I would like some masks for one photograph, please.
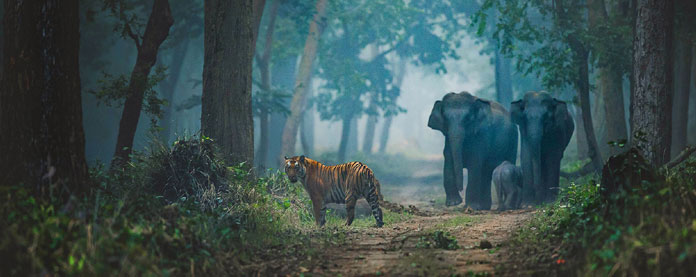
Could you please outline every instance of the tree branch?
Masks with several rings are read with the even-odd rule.
[[[678,165],[684,161],[695,152],[696,152],[696,147],[692,146],[689,146],[684,149],[678,156],[671,161],[666,164],[665,165],[666,168],[670,169]]]
[[[141,44],[139,36],[133,32],[130,26],[131,25],[127,23],[124,27],[124,30],[127,34],[134,42],[135,43],[138,50],[139,52],[141,48]]]

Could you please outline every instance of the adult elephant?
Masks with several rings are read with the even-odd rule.
[[[511,117],[513,122],[519,126],[521,137],[521,158],[523,177],[523,189],[524,201],[528,203],[537,203],[552,200],[558,191],[560,167],[561,159],[574,131],[574,123],[569,113],[565,102],[555,99],[545,92],[527,92],[523,99],[511,102]]]
[[[440,100],[436,101],[430,115],[428,126],[433,129],[441,131],[445,136],[444,159],[444,184],[447,206],[457,205],[462,202],[459,191],[463,190],[463,168],[468,168],[468,180],[465,197],[467,205],[475,209],[491,209],[491,183],[492,171],[502,162],[506,160],[514,164],[516,159],[518,136],[516,127],[510,120],[508,111],[498,103],[482,99],[465,92],[460,93],[448,93]]]

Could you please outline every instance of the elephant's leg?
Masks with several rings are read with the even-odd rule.
[[[548,169],[547,173],[548,175],[547,182],[547,186],[552,189],[548,195],[547,201],[554,201],[559,192],[560,165],[562,157],[562,153],[555,153],[550,159],[548,163]]]
[[[480,197],[481,209],[486,210],[490,210],[492,204],[491,189],[492,173],[495,167],[489,164],[489,165],[484,167],[482,173],[481,180],[479,188]]]
[[[454,162],[449,147],[449,143],[445,142],[444,157],[445,157],[443,175],[444,173],[444,188],[446,195],[446,206],[454,206],[458,205],[462,203],[462,199],[456,184],[456,179],[455,174],[462,174],[462,168],[456,169],[454,167]]]
[[[468,180],[465,197],[466,201],[466,205],[474,209],[478,210],[485,209],[482,200],[481,190],[482,182],[482,175],[483,168],[479,165],[475,165],[468,168]]]
[[[507,199],[507,204],[506,204],[509,209],[519,209],[520,205],[521,195],[520,196],[521,191],[517,189],[512,188]]]

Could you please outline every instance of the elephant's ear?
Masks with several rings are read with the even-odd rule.
[[[566,102],[559,100],[554,98],[554,108],[555,106],[554,116],[557,126],[562,126],[564,134],[563,137],[567,139],[571,137],[575,127],[572,119],[570,116]]]
[[[524,112],[525,106],[524,101],[521,99],[519,100],[511,102],[510,111],[511,118],[514,123],[520,125],[523,121]]]
[[[438,100],[437,100],[434,105],[430,115],[428,123],[428,127],[432,128],[433,129],[438,130],[444,133],[446,132],[446,128],[444,119],[443,114],[443,107],[442,101]]]
[[[475,102],[476,112],[476,119],[474,120],[484,120],[490,113],[491,106],[491,102],[487,100],[478,98]]]
[[[557,120],[565,120],[567,119],[569,115],[567,106],[566,102],[554,98],[554,105],[555,109],[554,114],[554,118]]]

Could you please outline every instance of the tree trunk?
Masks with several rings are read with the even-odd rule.
[[[281,154],[282,142],[282,134],[287,119],[287,115],[283,113],[275,113],[270,115],[269,130],[269,141],[268,152],[266,159],[268,167],[273,168],[279,168],[283,164],[278,164],[278,158]],[[297,56],[291,56],[279,62],[272,67],[272,83],[276,86],[283,89],[292,88],[294,84],[297,60]],[[290,100],[284,100],[283,103],[286,107],[290,105]]]
[[[259,30],[263,15],[263,13],[265,6],[266,0],[253,0],[253,38],[254,47],[255,49],[255,44],[258,37]],[[277,2],[281,0],[277,0],[276,2]],[[254,53],[254,51],[251,52]]]
[[[4,59],[0,98],[0,165],[0,183],[7,185],[23,184],[41,196],[46,196],[50,193],[63,196],[85,194],[89,188],[89,177],[85,157],[79,66],[79,6],[77,0],[46,0],[26,1],[4,0],[3,35],[13,39],[4,40],[3,54]],[[52,192],[54,185],[59,191]]]
[[[498,49],[496,49],[495,56],[495,74],[496,96],[496,100],[507,109],[510,109],[510,104],[513,99],[513,95],[511,77],[510,64],[510,60],[503,55]]]
[[[342,130],[338,153],[337,152],[338,163],[342,163],[346,161],[346,156],[349,149],[349,143],[351,130],[351,126],[353,119],[350,117],[345,117],[342,121]]]
[[[677,39],[675,42],[675,50],[674,94],[672,114],[673,119],[672,124],[671,158],[673,158],[680,154],[685,148],[687,143],[688,112],[690,87],[691,83],[692,48],[689,42],[683,39]]]
[[[261,77],[261,90],[265,93],[270,93],[272,89],[271,80],[271,55],[276,16],[280,1],[274,1],[271,7],[268,26],[265,34],[264,47],[262,54],[256,59],[259,69]],[[262,108],[259,118],[260,124],[260,135],[259,148],[257,149],[255,158],[257,167],[259,172],[265,171],[266,167],[266,158],[268,150],[269,138],[268,134],[269,130],[270,113],[267,108]]]
[[[4,53],[4,28],[2,27],[4,23],[2,19],[0,19],[0,81],[2,78],[2,74],[4,67],[4,59],[3,61]],[[4,3],[0,1],[0,18],[4,18]]]
[[[132,152],[133,142],[139,119],[142,109],[144,94],[148,82],[147,80],[151,70],[157,60],[158,51],[160,46],[168,36],[169,30],[173,23],[173,20],[168,0],[155,0],[143,37],[142,44],[138,39],[134,38],[138,51],[137,59],[130,78],[125,102],[120,122],[114,157],[111,166],[112,169],[119,169],[129,161],[129,156]]]
[[[365,133],[363,139],[363,143],[362,152],[368,154],[372,152],[374,137],[376,126],[378,119],[378,115],[376,102],[377,100],[377,92],[373,91],[369,95],[368,111],[367,112],[368,116],[365,129]],[[373,60],[380,54],[376,43],[369,46],[370,53]]]
[[[258,149],[257,148],[255,159],[256,164],[257,172],[264,172],[267,167],[266,163],[266,159],[269,141],[268,132],[269,134],[269,128],[270,116],[267,110],[263,109],[259,116],[260,137]]]
[[[631,105],[634,113],[631,124],[632,128],[633,145],[637,147],[648,161],[654,165],[659,166],[669,161],[670,152],[671,134],[672,74],[672,60],[673,4],[673,0],[638,0],[638,12],[636,20],[633,48],[633,68],[635,88],[635,92],[631,100]]]
[[[692,49],[692,62],[690,72],[691,70],[691,78],[690,76],[691,84],[689,102],[688,117],[692,119],[687,121],[687,141],[689,145],[696,145],[696,57],[696,45]]]
[[[282,150],[277,160],[282,162],[284,155],[291,155],[295,154],[295,150],[296,138],[300,121],[304,113],[304,107],[307,91],[310,83],[313,63],[317,53],[318,41],[323,31],[326,20],[325,15],[326,0],[318,0],[316,6],[316,13],[310,23],[308,36],[307,36],[303,53],[295,83],[290,109],[291,112],[286,122],[282,137]]]
[[[182,74],[183,65],[189,45],[188,41],[183,41],[180,46],[176,47],[172,53],[170,61],[171,62],[170,73],[166,80],[161,85],[163,96],[168,101],[168,106],[164,107],[164,111],[161,124],[160,138],[167,143],[175,132],[173,123],[175,110],[174,103],[174,98],[179,79]]]
[[[623,102],[623,88],[622,90],[623,77],[621,71],[616,66],[612,66],[611,60],[607,60],[606,55],[599,55],[598,84],[599,89],[597,94],[601,97],[603,104],[606,133],[604,137],[607,142],[625,140],[627,139],[627,132],[624,107]],[[608,22],[609,20],[604,0],[590,0],[588,3],[588,14],[590,26],[593,30],[599,30],[600,24]],[[615,147],[609,147],[608,150],[609,155],[614,155],[620,153],[621,148]],[[602,42],[614,45],[619,43],[616,38],[611,37],[608,42]]]
[[[385,112],[385,119],[382,128],[380,139],[379,153],[385,153],[386,151],[389,135],[390,129],[393,119],[394,115],[389,115]],[[404,78],[406,74],[406,70],[407,64],[406,60],[402,59],[398,62],[398,66],[395,70],[394,85],[400,88],[402,87]]]
[[[599,69],[600,94],[601,94],[604,104],[604,111],[605,115],[607,132],[606,137],[607,141],[611,142],[612,141],[616,142],[628,139],[624,107],[622,81],[623,83],[623,76],[619,70],[604,67]],[[621,152],[621,148],[615,147],[610,147],[609,154],[613,156]]]
[[[593,126],[593,122],[591,112],[589,92],[589,75],[588,54],[578,42],[574,42],[572,47],[574,52],[574,57],[578,72],[578,79],[576,85],[578,92],[578,96],[582,113],[582,118],[588,145],[588,155],[596,171],[601,172],[603,161],[598,146]]]
[[[393,119],[394,116],[386,116],[382,128],[380,139],[379,153],[383,154],[384,153],[386,152],[386,149],[388,141],[390,129]]]
[[[253,35],[253,9],[251,0],[237,1],[209,0],[205,2],[204,53],[201,130],[203,135],[207,136],[215,141],[228,165],[236,165],[244,162],[248,165],[253,165],[254,152],[253,123],[251,99],[252,71],[252,60],[254,40]]]
[[[574,105],[576,125],[577,126],[576,131],[575,138],[576,136],[577,155],[579,160],[584,160],[589,158],[588,151],[587,135],[585,133],[584,123],[583,120],[582,111],[578,105]]]
[[[353,115],[351,121],[350,125],[350,129],[348,138],[348,142],[346,150],[346,154],[345,157],[349,159],[353,157],[356,152],[357,154],[359,148],[358,141],[358,128],[357,124],[358,120],[358,117],[354,116]]]
[[[590,93],[591,106],[593,119],[593,126],[598,143],[598,150],[604,157],[609,151],[609,147],[608,142],[606,120],[607,122],[606,114],[604,110],[604,102],[600,94],[600,87],[593,92]]]
[[[300,137],[302,148],[305,156],[312,156],[314,143],[314,114],[315,110],[314,107],[307,107],[302,119]],[[313,95],[311,84],[307,92],[307,97],[305,105],[310,102]]]
[[[377,108],[375,103],[376,99],[373,98],[377,97],[373,95],[370,102],[368,109],[372,112],[368,114],[362,148],[362,152],[368,154],[372,152],[373,145],[376,126],[378,119]]]

